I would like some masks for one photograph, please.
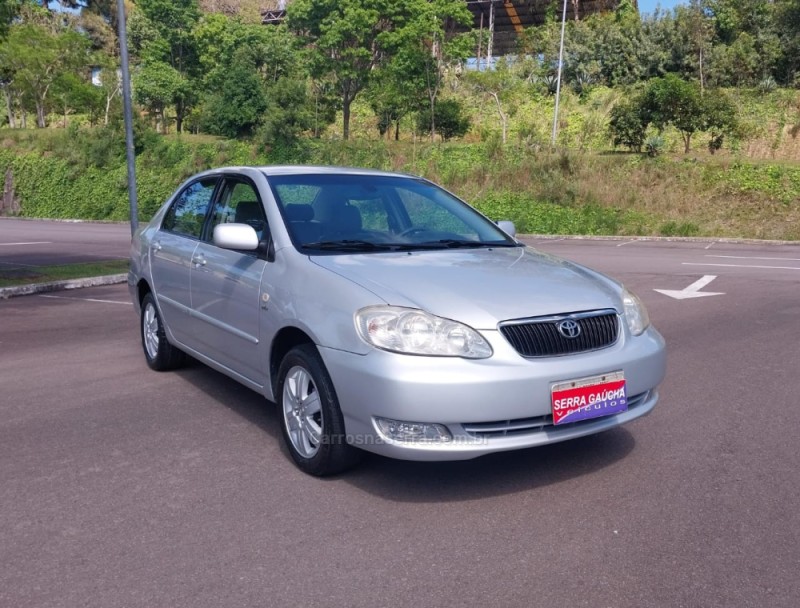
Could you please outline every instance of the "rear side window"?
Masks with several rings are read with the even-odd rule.
[[[217,182],[217,178],[209,178],[192,183],[186,187],[177,197],[166,214],[162,224],[162,229],[179,234],[194,238],[200,238],[205,217]]]

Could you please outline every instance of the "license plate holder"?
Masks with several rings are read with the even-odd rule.
[[[551,390],[551,407],[554,425],[564,424],[617,414],[627,410],[627,391],[623,371],[619,371],[580,379],[559,382],[552,385]]]

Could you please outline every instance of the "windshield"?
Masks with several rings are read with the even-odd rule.
[[[375,252],[397,250],[497,247],[514,247],[519,245],[497,227],[469,206],[440,188],[422,179],[397,176],[381,176],[346,174],[300,174],[268,177],[274,195],[281,209],[290,235],[297,248],[309,253],[342,252]]]

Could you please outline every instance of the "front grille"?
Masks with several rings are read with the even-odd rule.
[[[615,343],[619,334],[619,319],[615,310],[602,310],[596,311],[505,322],[499,325],[500,332],[523,357],[543,357],[573,354],[605,348]],[[574,338],[565,337],[558,329],[560,322],[572,320],[580,327],[580,334]]]
[[[484,438],[494,438],[527,434],[545,431],[552,431],[594,423],[603,419],[597,418],[563,424],[557,426],[553,425],[552,413],[548,415],[521,419],[476,423],[466,423],[462,425],[465,432],[473,437]],[[628,399],[628,411],[635,409],[647,400],[650,395],[650,391],[633,396]]]

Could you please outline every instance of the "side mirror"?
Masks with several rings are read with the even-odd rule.
[[[246,251],[254,251],[258,249],[259,245],[259,241],[258,236],[254,228],[250,225],[238,223],[226,223],[215,226],[213,232],[213,242],[216,246],[227,249]]]
[[[516,227],[512,221],[498,221],[497,223],[498,227],[511,237],[516,237]]]

